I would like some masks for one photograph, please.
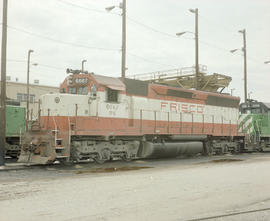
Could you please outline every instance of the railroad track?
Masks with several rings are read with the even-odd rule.
[[[183,221],[196,221],[211,220],[219,218],[230,217],[239,215],[255,213],[257,212],[270,211],[270,207],[268,208],[258,209],[254,210],[242,211],[231,213],[221,214],[219,215],[206,217],[196,218],[185,220]]]

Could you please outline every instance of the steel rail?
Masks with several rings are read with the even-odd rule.
[[[224,214],[213,216],[198,218],[196,218],[184,220],[182,221],[199,221],[208,220],[220,218],[226,217],[239,215],[246,214],[254,213],[259,212],[266,211],[270,211],[270,207],[268,208],[258,209],[254,210],[242,211],[232,213]]]

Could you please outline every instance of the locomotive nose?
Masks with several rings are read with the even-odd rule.
[[[37,131],[39,132],[28,131],[23,138],[22,143],[22,148],[20,156],[18,162],[29,163],[29,162],[39,164],[44,164],[52,162],[56,159],[56,155],[55,148],[53,148],[53,142],[54,140],[52,136],[46,131]]]

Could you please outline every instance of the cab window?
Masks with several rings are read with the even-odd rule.
[[[107,102],[118,102],[118,91],[116,90],[112,90],[114,89],[107,88]]]
[[[75,87],[69,87],[68,89],[68,93],[71,94],[76,94],[77,91]]]
[[[79,87],[78,90],[78,94],[85,95],[89,94],[88,93],[88,87],[87,86],[85,87]]]

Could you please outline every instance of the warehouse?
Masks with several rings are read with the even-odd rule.
[[[52,93],[56,93],[59,91],[58,87],[51,86],[39,85],[39,81],[35,80],[35,83],[29,85],[29,111],[30,119],[32,118],[33,119],[37,118],[38,114],[38,101],[40,96],[44,94]],[[10,99],[19,101],[21,104],[21,106],[25,106],[26,108],[27,96],[27,85],[26,83],[18,82],[7,81],[6,86],[6,97]],[[1,84],[0,87],[1,89]]]

